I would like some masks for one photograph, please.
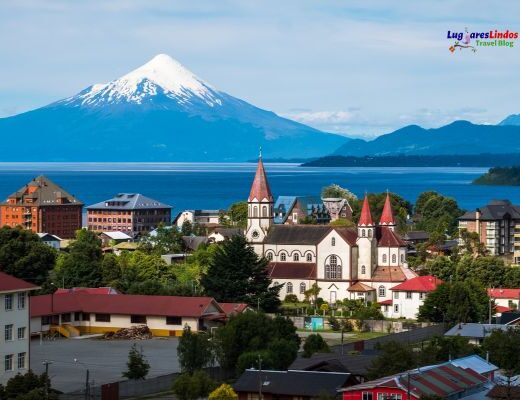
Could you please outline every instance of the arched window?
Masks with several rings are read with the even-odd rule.
[[[395,264],[397,260],[397,258],[395,254],[393,254],[392,257],[392,264]]]
[[[335,246],[336,242],[336,241],[335,237],[332,237],[331,242],[331,246]]]
[[[338,261],[338,257],[335,255],[331,255],[329,258],[329,262],[325,266],[325,278],[328,279],[341,279],[342,275],[342,267]]]
[[[293,284],[290,282],[289,282],[286,284],[287,294],[292,294],[293,292]]]
[[[273,254],[272,252],[268,252],[266,255],[266,258],[270,261],[274,260],[273,259]]]
[[[262,217],[266,217],[268,216],[267,213],[267,206],[263,206],[262,209]]]
[[[368,229],[368,237],[372,237],[372,230],[370,229]]]
[[[387,262],[387,255],[385,254],[383,254],[382,258],[382,262],[385,263]]]
[[[259,207],[255,206],[253,208],[253,217],[258,217],[258,208]]]
[[[362,265],[361,268],[361,274],[366,274],[366,269],[365,265]]]
[[[293,257],[293,261],[299,261],[299,255],[298,253],[294,253]]]
[[[301,284],[300,282],[300,294],[304,294],[306,290],[306,285],[303,281]]]
[[[386,295],[386,290],[385,286],[381,286],[383,285],[379,286],[379,297],[385,297]]]
[[[401,258],[401,263],[404,263],[405,259],[405,258],[404,254],[401,254],[400,260]]]
[[[280,255],[280,260],[282,261],[286,261],[286,253],[282,252]]]
[[[312,254],[310,253],[309,252],[306,256],[307,263],[308,262],[312,262]]]
[[[363,229],[362,232],[362,237],[365,237],[366,235],[365,229]]]

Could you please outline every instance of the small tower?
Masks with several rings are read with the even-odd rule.
[[[248,200],[248,216],[246,234],[247,240],[252,244],[259,244],[263,242],[268,230],[274,224],[273,203],[274,203],[262,160],[261,154],[260,154],[256,172]]]
[[[389,193],[387,191],[387,195],[385,201],[384,206],[380,220],[379,225],[381,226],[385,226],[387,227],[393,231],[395,230],[396,224],[392,209],[390,197]]]
[[[376,228],[372,218],[367,195],[365,195],[362,210],[357,229],[358,233],[357,243],[358,247],[358,279],[371,279],[372,273],[376,266],[376,261],[377,243],[375,231]]]

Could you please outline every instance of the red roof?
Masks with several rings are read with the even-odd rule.
[[[496,307],[495,305],[495,311],[498,313],[502,313],[512,311],[512,309],[508,307],[504,306],[497,305]]]
[[[270,278],[275,279],[316,279],[316,263],[285,262],[269,262],[268,269]]]
[[[389,193],[388,192],[385,201],[384,206],[380,220],[380,224],[383,225],[395,225],[395,220],[393,214]]]
[[[256,198],[259,201],[266,199],[272,202],[273,198],[271,192],[267,179],[263,163],[261,157],[259,159],[255,176],[251,189],[250,194],[248,200],[251,201]]]
[[[226,315],[234,314],[243,312],[249,306],[245,303],[219,303],[220,306]]]
[[[368,292],[375,291],[375,289],[367,285],[360,282],[357,282],[351,286],[347,289],[347,291],[352,292]]]
[[[489,297],[499,299],[497,298],[508,299],[520,299],[520,289],[506,288],[489,288],[491,289],[487,289],[487,290]]]
[[[73,293],[77,293],[81,292],[89,294],[102,294],[106,295],[115,294],[119,294],[119,292],[114,288],[109,287],[91,288],[76,287],[74,288],[66,289],[62,288],[58,288],[54,293],[55,295],[62,294]]]
[[[407,244],[402,240],[400,236],[389,227],[384,226],[380,228],[382,233],[378,242],[378,246],[383,247],[403,247]]]
[[[360,218],[358,225],[363,226],[370,226],[374,225],[372,217],[368,200],[368,197],[365,195]]]
[[[153,296],[141,295],[131,295],[117,294],[113,295],[99,294],[90,294],[83,292],[53,295],[32,296],[30,300],[31,310],[31,317],[35,317],[60,313],[73,312],[100,313],[130,315],[175,316],[194,317],[200,317],[206,314],[215,313],[207,309],[211,305],[215,306],[217,314],[224,312],[216,301],[210,297]]]
[[[408,280],[390,289],[393,291],[400,291],[423,292],[431,292],[435,290],[438,286],[444,282],[439,279],[430,275],[425,276],[419,276]]]
[[[26,290],[32,290],[39,289],[39,287],[33,284],[0,271],[0,292],[12,292]]]
[[[389,300],[385,300],[378,303],[378,304],[383,305],[391,305],[393,304],[393,300],[391,299],[387,299]]]

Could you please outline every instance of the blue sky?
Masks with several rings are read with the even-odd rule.
[[[150,0],[93,0],[81,2],[66,0],[0,0],[0,117],[14,115],[71,95],[94,83],[110,81],[143,64],[158,53],[167,53],[217,88],[261,107],[325,130],[369,138],[412,123],[428,127],[440,126],[456,119],[466,119],[478,123],[496,123],[509,114],[520,113],[518,97],[520,86],[520,38],[513,49],[481,48],[475,53],[467,51],[450,54],[446,31],[505,29],[520,31],[520,2],[507,2],[444,0],[399,1],[233,0],[160,1]]]

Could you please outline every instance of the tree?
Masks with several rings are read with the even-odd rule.
[[[470,344],[468,339],[460,336],[446,337],[448,336],[433,336],[419,354],[419,360],[421,365],[428,365],[435,364],[453,359],[464,357],[476,353],[477,349],[474,345]]]
[[[205,368],[213,362],[214,358],[214,354],[209,335],[205,333],[200,333],[196,334],[192,333],[190,327],[186,326],[184,329],[177,348],[177,352],[181,369],[184,372],[191,374],[195,371]]]
[[[46,374],[36,375],[31,369],[28,372],[23,375],[19,373],[7,381],[5,387],[0,386],[0,399],[4,400],[37,400],[45,398],[45,387],[49,388],[49,393],[48,400],[54,400],[58,398],[56,391],[51,388],[50,381]]]
[[[214,297],[218,302],[243,302],[255,307],[259,306],[263,311],[274,311],[281,305],[278,295],[282,285],[270,287],[271,281],[268,275],[267,267],[268,261],[264,258],[259,258],[252,247],[248,244],[244,236],[237,235],[222,243],[217,249],[207,271],[203,276],[201,282],[208,296]]]
[[[350,203],[358,200],[357,196],[348,190],[336,184],[332,184],[322,188],[321,194],[321,198],[340,198],[347,199]]]
[[[153,253],[157,255],[179,253],[182,251],[184,244],[182,238],[182,234],[175,225],[167,226],[161,223],[156,230],[154,236],[149,235],[145,235],[141,240],[139,248],[144,252],[149,253]]]
[[[19,228],[12,228],[5,226],[0,229],[0,268],[3,272],[39,285],[46,281],[50,270],[54,267],[57,255],[56,251],[41,241],[37,235],[30,231]]]
[[[329,352],[330,350],[327,344],[324,340],[320,334],[310,334],[305,340],[303,347],[304,352],[303,353],[303,357],[311,357],[313,353],[320,352]]]
[[[455,199],[449,197],[445,197],[437,192],[429,191],[420,194],[416,201],[415,208],[416,229],[427,231],[431,234],[439,232],[444,234],[445,233],[452,235],[457,232],[458,227],[457,218],[461,216],[464,212],[459,208]]]
[[[214,381],[203,371],[195,371],[192,375],[187,373],[182,374],[173,381],[173,390],[176,396],[180,400],[194,400],[207,397],[214,389],[216,385]]]
[[[415,367],[416,365],[416,358],[412,350],[407,346],[398,342],[392,341],[383,344],[379,346],[379,350],[381,350],[381,354],[372,362],[368,369],[368,375],[369,379],[374,379],[403,372]]]
[[[219,224],[228,227],[246,228],[247,223],[248,211],[248,207],[247,202],[243,201],[241,202],[233,203],[227,211],[219,215]]]
[[[312,299],[313,304],[316,305],[319,294],[321,290],[317,283],[313,283],[313,285],[308,289],[304,292],[304,294],[306,301],[308,301]]]
[[[230,385],[223,383],[213,391],[209,394],[209,400],[237,400],[238,396]]]
[[[76,238],[69,246],[68,253],[62,253],[58,258],[56,267],[54,271],[56,278],[58,282],[63,282],[65,287],[97,287],[101,285],[102,281],[102,275],[101,264],[103,255],[102,254],[101,242],[94,232],[83,229],[76,232]]]
[[[150,369],[150,365],[144,356],[143,352],[138,350],[136,344],[133,344],[129,352],[127,364],[127,370],[121,375],[124,377],[131,380],[138,380],[145,379]]]
[[[465,229],[461,229],[459,232],[459,237],[462,241],[462,249],[470,254],[477,255],[485,255],[487,251],[485,244],[480,241],[479,233],[475,232],[470,232]]]

